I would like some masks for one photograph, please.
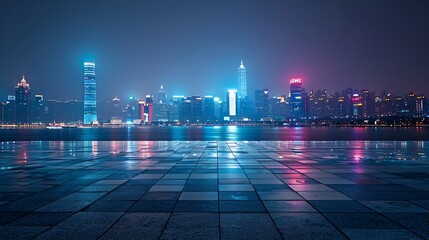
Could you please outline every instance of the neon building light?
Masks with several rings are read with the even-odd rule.
[[[246,98],[247,96],[247,84],[246,73],[246,69],[244,66],[243,61],[241,61],[241,63],[238,69],[238,96],[242,98]]]
[[[84,62],[84,124],[92,124],[96,122],[97,122],[96,97],[96,91],[95,68],[95,63],[91,62]]]
[[[229,116],[236,116],[237,114],[237,90],[233,89],[235,90],[228,90],[227,93],[227,100],[228,110]]]

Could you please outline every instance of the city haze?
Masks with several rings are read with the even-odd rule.
[[[429,60],[429,18],[424,17],[429,10],[429,4],[424,1],[329,1],[91,1],[4,1],[0,10],[0,27],[2,34],[0,41],[0,96],[3,101],[24,74],[34,93],[42,93],[47,99],[83,99],[83,75],[82,66],[84,61],[95,61],[97,65],[97,98],[103,100],[118,96],[122,98],[130,96],[142,97],[150,93],[154,95],[162,84],[169,95],[213,95],[225,97],[225,88],[237,88],[237,69],[242,58],[247,69],[247,81],[249,96],[253,97],[253,90],[268,88],[272,94],[287,94],[289,90],[288,79],[299,75],[303,80],[303,85],[307,90],[327,88],[329,92],[339,91],[348,87],[360,89],[367,88],[378,91],[385,89],[395,94],[404,94],[410,91],[429,95]]]

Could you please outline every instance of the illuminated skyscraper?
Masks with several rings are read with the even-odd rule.
[[[291,116],[296,118],[300,118],[303,117],[303,112],[304,114],[303,108],[302,89],[302,85],[301,87],[302,82],[301,78],[295,78],[290,80],[290,106]]]
[[[262,90],[255,90],[255,116],[257,120],[261,120],[261,118],[265,118],[268,117],[269,109],[269,103],[268,99],[269,99],[268,89],[264,89]]]
[[[30,121],[30,89],[29,84],[27,84],[25,79],[23,75],[21,82],[19,82],[15,88],[15,122],[18,123],[29,123]]]
[[[227,111],[228,111],[227,115],[231,117],[233,117],[237,116],[237,90],[233,89],[234,90],[228,90],[227,93]]]
[[[156,98],[157,103],[159,103],[166,104],[167,102],[167,94],[162,84],[157,94],[157,100]]]
[[[246,73],[246,69],[243,64],[243,61],[241,61],[241,63],[238,69],[238,97],[243,98],[243,99],[247,97],[247,86]]]
[[[95,63],[91,62],[84,62],[84,124],[92,124],[96,122],[97,122],[96,97],[96,91],[95,68]]]
[[[203,121],[206,122],[211,122],[215,121],[215,104],[213,96],[205,96],[204,99],[203,117]]]

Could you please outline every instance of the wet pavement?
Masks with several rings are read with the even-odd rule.
[[[37,141],[33,142],[0,142],[0,239],[183,239],[429,239],[429,142],[411,141],[324,141],[302,142],[210,141],[156,141],[128,142],[124,141],[98,142],[56,142]]]

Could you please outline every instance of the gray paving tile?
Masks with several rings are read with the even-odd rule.
[[[259,196],[261,199],[262,200],[302,200],[303,198],[295,192],[288,190],[284,191],[258,191]]]
[[[289,200],[291,201],[263,201],[264,204],[268,212],[272,213],[279,212],[317,212],[312,206],[305,201]]]
[[[266,211],[261,201],[219,201],[219,211],[222,212],[266,212]]]
[[[271,216],[284,239],[346,239],[334,226],[319,213],[270,213]]]
[[[122,239],[124,238],[129,239],[154,240],[159,238],[165,225],[166,224],[170,214],[166,213],[125,213],[108,231],[101,236],[101,239]]]
[[[372,212],[374,211],[364,205],[356,201],[342,200],[313,200],[308,202],[319,211],[322,212],[341,212],[345,213],[350,212]]]
[[[139,200],[134,203],[127,211],[132,212],[172,212],[173,209],[177,201],[173,200]]]
[[[200,239],[215,240],[219,239],[219,229],[217,228],[166,228],[160,238],[160,239],[164,240],[177,239],[202,240]]]
[[[220,213],[220,235],[221,239],[282,239],[274,224],[267,213]]]
[[[399,225],[380,214],[376,213],[324,213],[324,216],[328,218],[331,222],[341,229],[389,229],[393,228],[394,229],[401,228]]]
[[[32,239],[50,227],[44,226],[0,226],[0,239],[5,240],[12,239],[10,240],[21,239]]]
[[[179,200],[213,200],[217,201],[218,199],[218,192],[182,192],[179,198]]]
[[[429,213],[429,210],[423,208],[409,202],[401,201],[361,201],[361,203],[374,210],[374,211],[381,212],[404,212],[409,213],[424,212]]]
[[[39,239],[60,239],[66,236],[68,240],[69,239],[81,239],[83,238],[94,239],[101,236],[123,213],[119,213],[101,212],[97,213],[87,212],[79,212],[57,225],[51,228],[47,231],[41,235],[36,238]]]
[[[402,226],[416,234],[424,239],[429,239],[429,214],[427,213],[386,213],[385,216],[398,223]]]
[[[197,212],[189,213],[191,212],[184,213],[176,212],[171,215],[171,216],[166,227],[169,228],[219,228],[219,213],[205,213]]]
[[[179,201],[178,201],[174,209],[175,212],[218,212],[218,205],[219,205],[218,201],[200,200],[181,200]]]
[[[313,191],[311,192],[297,192],[306,200],[352,200],[351,198],[339,192],[335,191],[331,191],[319,192]]]
[[[405,229],[343,229],[342,231],[344,232],[346,236],[350,238],[352,240],[376,240],[380,239],[399,240],[418,240],[422,239],[413,233]]]
[[[66,219],[72,215],[72,213],[66,212],[33,212],[19,218],[18,218],[7,225],[16,226],[52,226],[56,225]]]

